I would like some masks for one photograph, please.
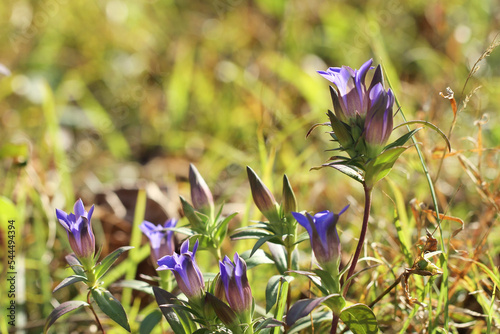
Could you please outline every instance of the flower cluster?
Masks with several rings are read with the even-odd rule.
[[[391,89],[385,90],[381,65],[377,66],[370,84],[367,89],[365,82],[367,74],[374,60],[370,59],[361,66],[359,70],[353,69],[347,66],[337,67],[332,67],[325,71],[318,71],[318,73],[334,84],[337,88],[331,88],[331,93],[335,114],[329,113],[332,127],[337,140],[352,158],[362,154],[368,158],[374,158],[382,151],[392,132],[394,96]]]

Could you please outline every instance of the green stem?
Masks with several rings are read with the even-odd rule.
[[[105,334],[105,332],[99,319],[91,303],[90,299],[91,291],[93,290],[89,289],[89,291],[87,295],[87,303],[88,303],[91,310],[94,316],[99,329],[103,334]]]
[[[353,275],[363,246],[366,234],[368,227],[368,220],[370,213],[372,198],[372,188],[367,186],[365,183],[363,184],[365,195],[365,204],[363,221],[360,235],[356,250],[354,255],[353,260],[349,269],[346,281]],[[344,298],[346,294],[352,281],[350,281],[344,289]]]

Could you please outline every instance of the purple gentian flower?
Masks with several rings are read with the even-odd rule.
[[[74,205],[74,213],[70,213],[68,214],[62,210],[56,209],[56,215],[62,226],[66,229],[71,248],[79,259],[83,260],[87,260],[91,259],[95,251],[95,237],[92,230],[91,219],[94,209],[94,205],[90,208],[89,212],[85,211],[83,203],[80,198]]]
[[[293,211],[292,214],[299,224],[303,226],[307,231],[310,237],[310,243],[316,258],[320,264],[336,263],[340,259],[341,247],[340,240],[337,232],[336,225],[339,218],[347,209],[350,205],[346,205],[339,214],[336,214],[327,210],[317,213],[313,217],[308,213],[304,215]]]
[[[332,67],[325,71],[318,71],[319,74],[334,84],[337,88],[332,88],[332,96],[335,114],[339,120],[350,125],[357,125],[363,132],[363,136],[368,147],[368,156],[372,158],[382,151],[382,149],[392,132],[394,96],[391,89],[385,90],[384,86],[382,70],[380,64],[376,68],[369,87],[366,88],[365,80],[367,72],[371,69],[372,59],[370,59],[361,66],[359,70],[344,66],[340,68],[336,67]],[[343,138],[343,133],[338,133]],[[355,135],[354,142],[358,139]]]
[[[195,300],[199,301],[203,296],[205,287],[203,277],[194,257],[198,247],[198,239],[193,247],[193,251],[189,251],[189,238],[182,243],[180,250],[180,254],[174,253],[171,255],[165,256],[158,260],[158,266],[157,271],[164,270],[171,270],[174,274],[177,283],[180,289],[186,296],[190,300]]]
[[[371,69],[372,59],[370,59],[361,66],[359,70],[353,69],[347,66],[337,67],[331,67],[326,71],[318,71],[318,73],[328,80],[332,82],[336,87],[341,110],[335,110],[337,117],[344,122],[351,119],[355,119],[357,114],[363,117],[366,115],[368,108],[367,90],[365,84],[366,75],[369,69]],[[374,76],[370,88],[374,85],[374,81],[380,79]]]
[[[241,314],[250,310],[253,302],[251,289],[247,278],[246,271],[247,267],[245,261],[235,252],[234,259],[234,264],[226,255],[223,261],[219,261],[221,279],[223,283],[226,298],[230,306],[236,313]]]
[[[179,220],[174,218],[173,218],[168,220],[162,225],[156,225],[148,221],[144,221],[140,226],[141,231],[150,239],[151,256],[155,265],[158,260],[164,256],[173,254],[175,249],[174,236],[174,231],[165,229],[170,228],[174,228]]]

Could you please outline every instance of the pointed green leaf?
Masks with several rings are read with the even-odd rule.
[[[254,253],[250,256],[251,251],[249,250],[246,251],[240,254],[240,257],[244,259],[247,265],[247,269],[250,269],[258,265],[265,264],[274,264],[274,262],[261,248]]]
[[[287,314],[286,321],[287,326],[291,326],[299,319],[306,316],[315,308],[323,302],[328,296],[327,297],[308,299],[303,299],[296,302],[290,309]]]
[[[83,306],[89,306],[89,304],[83,301],[68,301],[61,304],[54,309],[47,318],[46,321],[44,328],[44,333],[47,333],[48,329],[55,323],[55,321],[63,315],[70,312],[75,310]]]
[[[143,281],[135,280],[120,280],[112,285],[112,287],[116,287],[129,288],[146,293],[150,295],[153,295],[153,291],[151,285]]]
[[[250,252],[250,257],[264,244],[268,241],[269,241],[276,238],[277,237],[273,235],[269,235],[261,238],[257,241],[252,249],[251,254]]]
[[[196,212],[192,205],[187,202],[181,195],[180,199],[183,211],[185,216],[188,220],[190,223],[192,228],[195,229],[200,226],[202,225],[202,221],[196,214]]]
[[[336,315],[340,314],[346,303],[345,299],[339,294],[333,294],[322,303],[331,309],[333,313],[338,314]]]
[[[236,314],[229,306],[219,299],[210,293],[206,293],[205,302],[213,309],[217,316],[224,324],[230,328],[236,328],[239,326],[240,322]]]
[[[114,321],[121,326],[130,333],[130,327],[128,321],[127,316],[123,307],[119,301],[107,290],[98,289],[94,289],[92,292],[92,296],[101,310]]]
[[[266,313],[270,313],[269,312],[276,303],[276,302],[278,295],[278,290],[280,282],[280,280],[283,276],[279,275],[275,275],[270,278],[267,284],[266,289]]]
[[[371,187],[376,183],[388,175],[392,168],[394,164],[402,153],[408,148],[406,147],[395,147],[385,151],[373,159],[367,164],[366,169],[365,178],[367,186]]]
[[[229,222],[239,213],[235,212],[230,215],[219,222],[215,228],[216,231],[214,236],[217,241],[220,242],[224,239],[227,233],[227,230]]]
[[[231,240],[248,239],[259,239],[263,237],[271,235],[269,232],[261,230],[249,229],[245,229],[230,236]]]
[[[102,278],[117,259],[121,254],[135,247],[125,246],[117,249],[104,258],[101,262],[96,268],[96,270],[95,268],[97,280],[98,279]]]
[[[174,333],[179,334],[188,334],[194,332],[197,328],[195,323],[193,321],[191,315],[183,310],[175,311],[173,307],[161,307],[160,309],[165,317]],[[177,298],[172,294],[158,287],[153,286],[153,291],[158,305],[173,304],[177,302]]]
[[[68,277],[67,277],[59,284],[58,285],[53,291],[54,292],[62,288],[73,284],[77,282],[83,282],[87,281],[87,277],[85,276],[76,275],[72,275]]]
[[[288,295],[289,283],[283,276],[281,279],[280,277],[280,287],[278,296],[277,300],[277,304],[275,312],[275,319],[276,319],[280,321],[283,319],[287,305],[287,299]],[[280,333],[280,327],[274,327],[271,331],[271,333],[276,334]]]
[[[162,314],[159,309],[155,309],[144,318],[141,323],[139,329],[139,334],[150,334],[156,326],[160,323],[162,315]]]
[[[262,330],[267,328],[278,327],[285,325],[285,323],[277,320],[273,318],[266,318],[260,322],[259,321],[254,329],[254,333],[258,333]]]
[[[347,166],[343,164],[335,163],[328,163],[321,166],[326,167],[331,167],[338,170],[348,176],[357,181],[361,183],[363,183],[364,179],[362,174],[351,166]]]
[[[387,145],[383,150],[384,151],[385,151],[391,148],[401,146],[405,144],[415,133],[422,129],[423,128],[417,128],[403,135],[399,138],[393,142]]]
[[[285,247],[282,245],[275,244],[271,243],[268,243],[268,247],[275,263],[276,267],[281,275],[285,275],[285,271],[286,272],[288,267],[287,262],[288,261]]]
[[[75,274],[81,276],[86,276],[85,271],[81,263],[78,259],[74,254],[70,254],[64,257]]]
[[[342,310],[340,318],[349,329],[355,334],[377,334],[379,330],[378,327],[376,318],[372,310],[367,306],[363,304],[355,304]]]

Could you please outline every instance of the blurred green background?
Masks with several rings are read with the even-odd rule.
[[[33,326],[35,334],[55,304],[50,291],[64,276],[65,235],[55,221],[54,208],[69,210],[76,198],[82,197],[87,206],[97,201],[96,194],[143,187],[146,182],[157,185],[165,200],[163,207],[167,215],[179,215],[177,194],[189,197],[188,164],[193,162],[209,184],[218,202],[240,213],[231,230],[260,218],[251,201],[244,167],[249,164],[278,195],[282,176],[286,172],[297,194],[300,211],[339,210],[350,203],[351,207],[340,227],[346,261],[353,250],[361,222],[363,198],[361,186],[333,170],[308,171],[329,159],[328,149],[336,147],[320,127],[308,139],[304,138],[311,125],[328,121],[324,113],[331,107],[327,81],[315,73],[331,66],[348,65],[356,69],[369,58],[383,64],[407,118],[431,121],[448,134],[454,117],[449,101],[438,95],[448,87],[454,90],[460,112],[450,138],[454,153],[439,167],[444,141],[428,128],[418,134],[431,175],[435,178],[442,212],[465,220],[465,231],[453,238],[452,253],[484,262],[489,268],[499,264],[498,209],[500,205],[500,121],[498,111],[500,104],[500,54],[497,50],[479,63],[480,67],[464,88],[470,69],[495,38],[500,26],[500,7],[496,1],[432,3],[428,1],[352,1],[218,0],[196,1],[151,0],[57,0],[21,1],[5,0],[0,3],[0,62],[10,69],[12,75],[0,77],[0,147],[1,235],[4,243],[7,220],[13,218],[17,221],[18,297],[18,321],[21,326]],[[405,153],[389,176],[390,182],[383,181],[375,193],[367,255],[386,258],[396,273],[406,265],[398,251],[393,222],[395,206],[411,227],[404,232],[414,245],[432,224],[421,226],[409,210],[411,198],[431,205],[428,187],[414,149]],[[452,282],[458,285],[450,298],[457,307],[469,307],[468,292],[482,289],[481,281],[490,279],[479,270],[461,275],[468,263],[452,258]],[[382,269],[365,280],[379,282],[381,290],[390,280]],[[393,315],[382,306],[379,313],[389,328],[398,328]],[[127,229],[105,236],[127,244]],[[227,241],[224,253],[251,247]],[[446,237],[461,224],[444,222]],[[106,232],[106,211],[103,207],[97,218]],[[425,316],[412,322],[415,331],[426,324]],[[466,328],[481,332],[486,326],[480,322]],[[482,313],[480,296],[470,308]],[[465,96],[481,85],[463,109]],[[396,316],[406,320],[408,310]],[[466,315],[456,322],[471,321]],[[398,113],[395,124],[404,122]],[[462,283],[469,274],[473,282]],[[0,333],[7,328],[3,321]]]

